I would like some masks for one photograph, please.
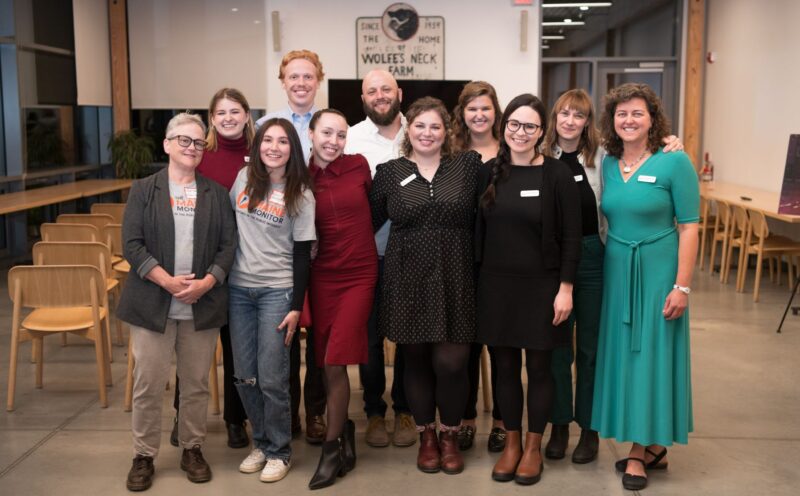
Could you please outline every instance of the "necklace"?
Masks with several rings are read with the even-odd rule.
[[[630,164],[625,161],[624,157],[621,157],[621,161],[623,162],[623,172],[626,173],[630,173],[632,169],[632,167],[636,166],[644,157],[646,154],[648,150],[646,148],[639,157],[634,162]]]

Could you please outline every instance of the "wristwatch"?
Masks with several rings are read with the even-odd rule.
[[[674,284],[672,289],[676,289],[682,292],[687,295],[688,295],[691,293],[691,289],[690,287],[680,286],[676,284]]]

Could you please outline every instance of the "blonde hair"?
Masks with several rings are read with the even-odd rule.
[[[285,67],[292,61],[298,59],[303,59],[308,61],[315,66],[317,73],[317,79],[321,82],[324,78],[323,66],[318,56],[315,52],[304,49],[300,50],[294,50],[287,53],[282,59],[279,70],[279,80],[283,80],[285,76]]]
[[[203,134],[206,134],[206,125],[198,115],[185,112],[177,114],[171,118],[167,125],[165,133],[165,138],[170,138],[171,131],[172,131],[177,127],[186,124],[197,124],[202,130]]]

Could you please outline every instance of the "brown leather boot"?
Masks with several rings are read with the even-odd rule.
[[[420,433],[420,443],[417,462],[418,469],[426,473],[434,473],[439,472],[441,465],[441,456],[434,426],[427,426],[424,431]]]
[[[516,471],[515,482],[522,485],[531,485],[537,483],[541,478],[541,474],[543,470],[543,465],[541,451],[542,434],[527,432],[526,435],[524,450]]]
[[[492,480],[503,482],[512,481],[515,477],[516,471],[522,455],[521,435],[520,431],[506,431],[506,438],[505,447],[500,457],[493,468],[492,475]]]
[[[439,449],[441,453],[441,470],[447,474],[457,474],[462,472],[464,468],[464,461],[458,446],[457,432],[453,430],[442,430],[439,435]]]

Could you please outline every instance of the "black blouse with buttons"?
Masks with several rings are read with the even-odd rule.
[[[559,158],[563,162],[569,166],[575,176],[579,191],[581,204],[582,232],[583,236],[597,235],[599,233],[597,203],[595,194],[586,176],[584,168],[580,163],[578,157],[580,151],[570,152],[572,153],[563,152]]]
[[[415,163],[404,157],[378,165],[370,196],[373,226],[376,231],[388,219],[392,221],[390,234],[385,257],[384,278],[378,317],[379,332],[393,341],[404,344],[448,342],[469,343],[475,339],[475,305],[473,267],[473,237],[477,198],[477,175],[482,163],[478,152],[468,151],[442,160],[432,180],[428,181],[420,173]]]

